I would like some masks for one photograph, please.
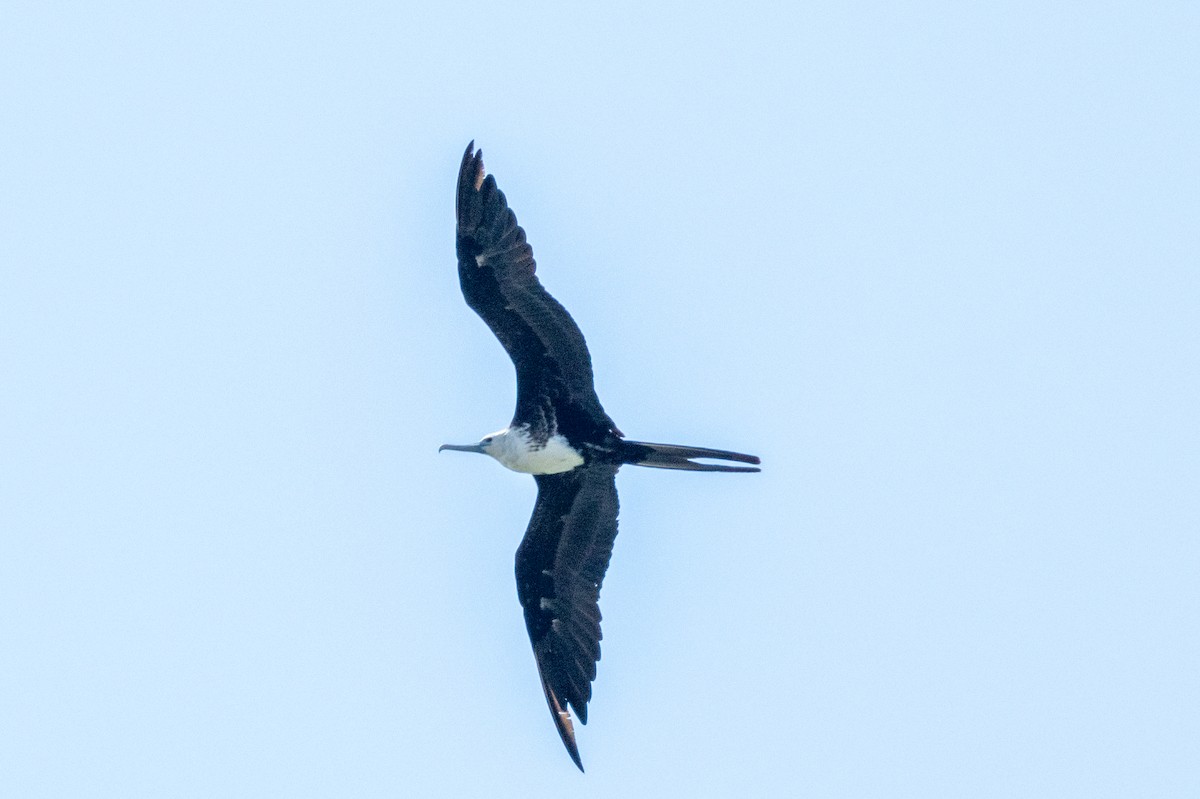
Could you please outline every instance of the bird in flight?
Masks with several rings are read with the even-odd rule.
[[[570,710],[585,724],[601,641],[599,595],[617,532],[618,500],[614,477],[622,465],[713,472],[759,472],[758,467],[698,462],[696,458],[759,465],[759,457],[723,450],[626,440],[602,406],[595,391],[590,357],[583,335],[571,316],[543,287],[536,276],[532,249],[492,175],[486,175],[481,154],[469,143],[458,174],[456,203],[458,272],[464,299],[495,334],[515,365],[517,381],[516,410],[509,426],[470,445],[443,445],[440,449],[488,454],[510,470],[533,475],[539,491],[531,519],[516,554],[517,589],[546,701],[565,747],[576,766],[583,771]]]

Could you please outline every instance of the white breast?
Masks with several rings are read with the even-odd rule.
[[[563,436],[556,434],[547,441],[544,447],[535,449],[526,428],[510,428],[491,436],[491,442],[486,445],[486,452],[512,471],[533,474],[554,474],[568,471],[583,464],[583,458],[568,442]]]

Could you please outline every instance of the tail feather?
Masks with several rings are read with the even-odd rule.
[[[760,472],[760,468],[716,464],[698,463],[691,459],[697,458],[725,460],[743,463],[760,464],[760,459],[756,456],[729,451],[706,448],[632,441],[627,441],[630,464],[655,468],[715,472]]]

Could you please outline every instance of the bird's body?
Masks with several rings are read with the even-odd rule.
[[[757,472],[757,467],[695,462],[696,457],[758,465],[758,457],[723,450],[627,441],[602,407],[594,387],[591,360],[581,331],[563,307],[546,292],[536,277],[531,248],[493,177],[485,175],[481,155],[469,144],[458,175],[456,209],[460,285],[468,305],[480,315],[510,355],[517,373],[517,405],[511,425],[473,445],[446,445],[441,448],[488,454],[511,470],[534,475],[539,489],[534,512],[515,558],[518,591],[546,699],[564,744],[576,765],[582,770],[571,719],[572,708],[584,724],[601,648],[599,593],[617,532],[616,471],[624,464],[696,471]]]
[[[581,466],[584,462],[582,455],[566,438],[555,431],[550,433],[542,440],[538,440],[529,425],[517,425],[487,436],[484,440],[489,442],[486,446],[486,452],[510,470],[535,475],[561,473]]]

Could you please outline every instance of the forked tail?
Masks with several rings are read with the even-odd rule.
[[[761,460],[756,456],[715,449],[632,441],[625,441],[627,462],[636,465],[656,468],[716,472],[757,472],[762,471],[756,466],[735,466],[720,464],[697,463],[693,459],[698,458],[733,461],[742,463],[759,464]]]

